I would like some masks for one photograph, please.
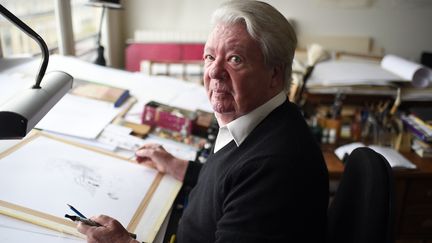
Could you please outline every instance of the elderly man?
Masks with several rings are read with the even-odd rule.
[[[326,216],[328,197],[328,172],[319,148],[310,133],[308,127],[296,106],[288,101],[285,91],[289,84],[292,62],[296,45],[296,36],[291,26],[283,15],[270,5],[259,1],[228,1],[213,13],[213,29],[205,45],[204,56],[205,65],[204,82],[207,93],[220,127],[213,152],[204,165],[198,163],[185,161],[174,157],[157,144],[148,144],[139,149],[136,153],[139,163],[150,165],[162,172],[170,174],[187,185],[193,186],[188,203],[178,227],[177,242],[186,243],[223,242],[324,242],[326,227]],[[88,242],[135,242],[128,235],[126,231],[116,220],[105,215],[92,218],[104,227],[92,227],[79,223],[78,230],[87,235]]]

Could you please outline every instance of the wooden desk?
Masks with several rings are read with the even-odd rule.
[[[432,240],[432,158],[421,158],[412,152],[401,153],[413,163],[417,165],[418,169],[414,170],[394,170],[395,180],[396,202],[396,239],[413,240]],[[330,146],[322,146],[323,153],[329,172],[330,180],[336,180],[340,179],[344,167],[342,163],[333,152],[335,150]]]

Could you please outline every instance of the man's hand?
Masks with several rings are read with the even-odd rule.
[[[157,144],[146,144],[137,150],[135,154],[137,157],[137,162],[154,168],[162,173],[166,173],[181,181],[183,181],[186,171],[188,164],[188,160],[182,160],[173,156],[164,149],[161,145]]]
[[[98,215],[100,216],[90,218],[94,221],[102,225],[98,227],[92,226],[87,225],[81,222],[79,222],[77,226],[77,230],[81,233],[87,235],[87,243],[140,243],[128,235],[130,233],[116,220],[108,216],[102,215]]]

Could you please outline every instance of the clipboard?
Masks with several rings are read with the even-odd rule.
[[[104,159],[104,162],[114,164],[119,167],[114,171],[120,171],[123,167],[124,173],[133,170],[143,170],[142,173],[147,173],[154,176],[149,182],[147,187],[141,197],[132,205],[124,205],[124,207],[133,208],[131,216],[125,221],[121,222],[128,231],[136,233],[138,241],[152,242],[172,204],[181,186],[181,183],[152,169],[145,168],[141,169],[142,166],[137,165],[126,159],[115,154],[62,139],[42,132],[34,132],[33,134],[16,145],[5,151],[0,154],[0,174],[4,173],[16,175],[18,178],[22,174],[19,170],[30,170],[22,167],[27,164],[17,159],[28,156],[29,160],[44,160],[43,156],[43,152],[33,154],[29,154],[29,150],[33,151],[35,147],[50,144],[56,146],[50,146],[47,150],[54,148],[65,151],[51,151],[52,153],[57,154],[65,153],[65,157],[71,156],[70,151],[74,151],[78,154],[89,154],[97,159]],[[5,187],[0,185],[0,213],[15,218],[58,231],[82,238],[84,237],[76,229],[76,223],[64,218],[63,215],[70,212],[66,210],[66,204],[63,212],[55,214],[45,209],[40,209],[36,202],[33,208],[32,203],[28,203],[18,198],[21,196],[13,196],[20,193],[20,187],[13,184],[18,184],[23,183],[30,188],[35,189],[32,184],[39,185],[35,178],[38,178],[38,168],[32,168],[32,172],[37,173],[30,181],[17,183],[10,183]],[[55,198],[64,196],[59,194],[63,191],[59,191],[57,195],[55,195],[46,201],[46,207],[55,207],[54,203],[59,201]],[[62,167],[62,161],[49,161],[54,169],[45,173],[59,173],[54,168],[59,165],[62,170],[69,167]],[[167,192],[166,199],[163,203],[153,200],[153,195]],[[122,178],[124,186],[129,186],[129,190],[139,191],[139,185],[130,188],[131,182],[126,182],[129,178]],[[95,201],[94,205],[96,209],[104,207],[108,200],[106,201]],[[102,214],[95,210],[87,215],[93,215]],[[104,197],[98,197],[93,195],[93,199],[99,200]],[[40,177],[42,180],[51,175],[40,173],[47,177]],[[119,186],[117,189],[125,191],[125,187]],[[37,161],[36,165],[42,166],[43,162]],[[111,212],[101,212],[104,214],[112,216]],[[116,196],[123,197],[130,194],[120,194]],[[58,181],[59,184],[69,185],[65,182]],[[78,204],[74,202],[75,205],[78,205],[82,211],[82,205]],[[11,166],[18,170],[10,171]],[[13,177],[6,175],[0,175],[0,177]],[[68,162],[75,166],[79,163]],[[78,188],[75,192],[85,191]],[[10,192],[17,189],[19,193]],[[89,201],[83,197],[79,199]],[[76,187],[76,185],[69,184],[72,187]],[[41,188],[41,190],[49,190],[49,189]],[[56,183],[52,183],[54,188]],[[42,194],[48,192],[39,192]],[[56,178],[54,174],[52,178]],[[116,205],[114,201],[112,205]]]

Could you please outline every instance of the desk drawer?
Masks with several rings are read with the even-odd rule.
[[[428,179],[417,179],[412,181],[409,184],[407,192],[407,201],[412,202],[428,203],[432,203],[432,180]]]

